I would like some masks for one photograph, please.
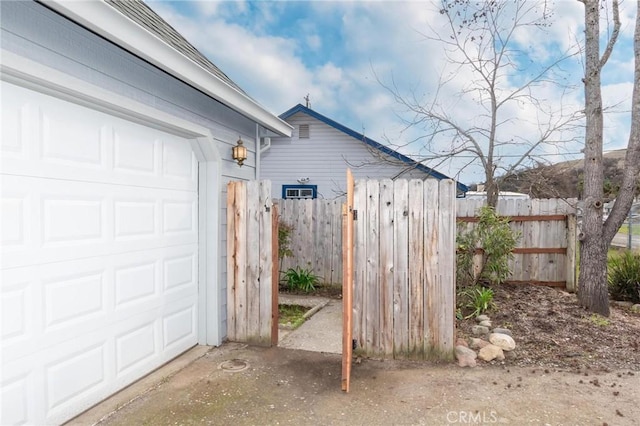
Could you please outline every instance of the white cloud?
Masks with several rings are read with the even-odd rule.
[[[406,130],[395,114],[401,110],[391,94],[378,83],[374,74],[389,85],[392,77],[402,92],[429,101],[439,89],[441,106],[465,123],[483,120],[475,104],[458,94],[472,82],[472,74],[461,73],[444,88],[438,88],[439,74],[453,71],[440,44],[424,37],[431,30],[443,35],[442,18],[432,2],[331,2],[315,1],[307,3],[269,2],[221,2],[205,1],[193,3],[195,14],[169,3],[153,2],[151,6],[255,99],[277,115],[303,101],[303,97],[309,92],[313,109],[379,141],[389,140],[406,153],[420,153],[420,146],[403,146],[409,141],[421,136],[423,132],[417,128]],[[555,1],[554,21],[543,37],[536,29],[528,29],[518,36],[524,48],[531,48],[536,59],[547,58],[558,51],[558,44],[565,50],[582,38],[583,6],[577,1]],[[530,105],[512,104],[506,111],[514,121],[505,127],[516,134],[532,134],[538,130],[535,113]],[[606,71],[620,74],[611,79],[616,83],[629,81],[629,73],[633,68],[632,58],[623,51],[612,57]],[[616,142],[628,135],[628,117],[618,113],[608,118],[607,137]],[[275,36],[270,25],[279,21],[290,8],[303,5],[311,10],[308,16],[295,21],[281,21],[286,30]],[[576,107],[581,101],[580,64],[578,60],[565,64],[572,82],[579,85],[578,90],[565,100]],[[555,85],[542,85],[536,89],[536,97],[558,102],[561,94]],[[629,91],[628,85],[611,85],[604,91],[608,105]],[[444,173],[455,175],[469,158],[436,165]],[[622,14],[626,40],[632,27],[633,8],[627,7]],[[484,179],[477,168],[463,171],[463,181],[470,182]],[[437,149],[449,150],[448,141],[438,144]],[[340,46],[331,45],[337,40]]]

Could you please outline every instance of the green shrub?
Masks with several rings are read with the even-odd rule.
[[[505,282],[511,273],[508,263],[513,256],[512,251],[515,247],[520,236],[509,227],[509,218],[498,216],[494,208],[485,205],[480,210],[478,223],[470,230],[465,230],[462,224],[458,224],[461,229],[457,236],[457,248],[456,279],[459,287],[473,286],[480,282],[491,284],[499,284]],[[474,257],[478,249],[481,249],[482,255],[479,271],[474,272]]]
[[[291,238],[291,234],[294,228],[290,225],[284,222],[278,222],[278,255],[280,263],[282,264],[282,262],[285,257],[289,257],[293,254],[290,248]]]
[[[319,277],[310,270],[297,267],[288,269],[285,273],[285,279],[289,290],[294,291],[311,292],[315,290],[315,285],[317,285],[319,281]]]
[[[636,303],[640,303],[640,254],[635,254],[629,251],[624,251],[618,256],[613,256],[608,259],[608,287],[611,298],[615,300],[626,301],[630,301]]]

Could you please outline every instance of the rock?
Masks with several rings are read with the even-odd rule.
[[[640,304],[633,304],[635,305],[631,306],[631,311],[635,313],[640,313]]]
[[[480,349],[488,345],[490,345],[490,343],[482,339],[476,338],[470,338],[471,342],[470,347],[473,349]]]
[[[465,346],[459,345],[455,347],[455,352],[456,358],[460,367],[476,367],[476,362],[477,354],[472,350]]]
[[[492,325],[491,321],[489,320],[484,320],[479,323],[480,326],[491,327]]]
[[[502,328],[494,328],[492,332],[493,333],[506,334],[504,335],[512,336],[512,332],[508,329]]]
[[[489,333],[489,328],[485,326],[475,325],[472,328],[472,334],[475,335],[485,335]]]
[[[456,346],[462,346],[467,347],[469,346],[466,340],[462,338],[457,338],[456,342]]]
[[[516,351],[515,350],[513,351],[503,351],[503,353],[505,357],[505,359],[512,360],[517,359]]]
[[[481,348],[478,354],[479,358],[485,361],[491,361],[495,359],[500,360],[504,360],[505,358],[503,351],[500,347],[492,344],[489,344],[482,348]]]
[[[493,333],[489,335],[489,340],[492,344],[498,346],[503,350],[508,351],[514,350],[516,346],[515,342],[511,336],[505,334],[499,333]]]
[[[488,316],[483,314],[476,317],[476,321],[480,322],[484,321],[488,321],[491,319]]]

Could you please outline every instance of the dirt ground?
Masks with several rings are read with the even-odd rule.
[[[516,350],[509,354],[505,364],[528,367],[533,366],[567,369],[573,371],[600,370],[604,371],[626,369],[636,372],[640,371],[640,313],[634,313],[629,309],[612,305],[610,318],[599,317],[588,312],[579,306],[575,295],[549,287],[528,285],[503,285],[494,287],[494,298],[496,309],[488,313],[494,327],[503,327],[511,330],[517,345]],[[472,318],[458,323],[458,336],[467,337],[471,335],[471,326],[477,323]]]
[[[595,321],[575,303],[575,296],[549,288],[525,286],[496,289],[498,309],[490,314],[496,326],[509,326],[519,347],[502,362],[481,363],[474,369],[456,367],[454,363],[433,363],[410,361],[385,361],[365,359],[353,366],[351,390],[347,395],[340,390],[341,363],[339,355],[277,348],[260,348],[231,343],[212,349],[182,370],[159,381],[125,406],[102,420],[103,425],[187,425],[191,424],[236,425],[445,425],[449,424],[576,425],[637,425],[640,418],[640,357],[638,346],[640,335],[640,315],[614,307],[608,325]],[[233,373],[220,367],[226,361],[232,361],[234,366],[247,366]],[[459,333],[462,337],[471,328],[471,320],[459,323]]]

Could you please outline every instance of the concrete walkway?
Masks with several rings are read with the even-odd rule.
[[[289,332],[285,330],[280,330],[279,343],[279,347],[290,349],[297,349],[309,351],[342,354],[342,300],[327,300],[323,306],[312,316],[294,331]]]

